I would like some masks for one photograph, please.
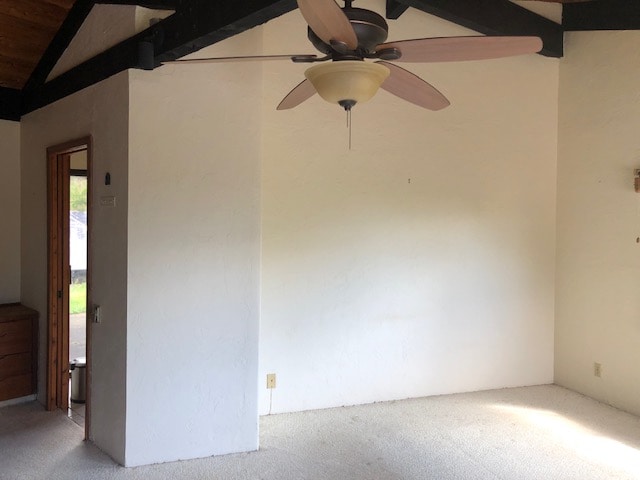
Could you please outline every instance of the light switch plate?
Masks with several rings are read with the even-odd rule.
[[[100,205],[104,207],[115,207],[116,205],[116,197],[114,196],[104,196],[100,197]]]

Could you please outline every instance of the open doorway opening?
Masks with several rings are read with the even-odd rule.
[[[58,408],[69,413],[76,422],[84,426],[86,438],[89,434],[90,420],[91,323],[87,313],[91,295],[90,242],[91,206],[91,138],[86,138],[52,147],[47,150],[48,193],[48,296],[47,367],[47,409],[52,410]]]
[[[80,150],[69,154],[70,169],[69,188],[69,256],[71,272],[71,282],[69,288],[69,353],[68,358],[70,367],[69,398],[68,416],[80,426],[84,426],[86,411],[86,351],[87,309],[86,295],[87,289],[87,206],[88,201],[87,150]]]

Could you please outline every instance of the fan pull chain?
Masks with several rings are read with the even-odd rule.
[[[348,138],[349,136],[348,142],[349,140],[349,150],[351,150],[352,144],[352,126],[351,109],[350,109],[348,110],[347,111],[347,126],[349,131]]]
[[[638,201],[636,209],[636,214],[638,221],[638,229],[637,231],[638,235],[636,238],[636,243],[640,245],[640,201]],[[637,171],[635,172],[638,177],[640,177],[640,172]],[[640,193],[640,191],[636,190],[636,192]]]
[[[353,100],[342,100],[337,103],[344,108],[347,114],[347,127],[349,131],[349,150],[351,150],[352,141],[351,140],[351,134],[352,130],[351,125],[352,124],[351,119],[351,113],[352,107],[357,103]]]

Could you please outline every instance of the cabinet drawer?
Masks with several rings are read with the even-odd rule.
[[[32,369],[32,364],[31,366],[32,358],[31,353],[27,352],[23,353],[4,355],[0,355],[0,379],[11,376],[22,374],[30,373]]]
[[[17,353],[29,352],[32,347],[32,329],[30,320],[19,320],[21,321],[6,322],[0,323],[0,356]]]
[[[0,377],[0,401],[25,396],[32,394],[32,377],[30,373],[26,374],[4,377]]]

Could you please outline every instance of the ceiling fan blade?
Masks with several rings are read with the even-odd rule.
[[[277,107],[277,110],[284,110],[294,108],[308,99],[313,96],[316,92],[315,88],[311,82],[307,79],[305,79],[287,94]]]
[[[448,99],[434,87],[414,74],[396,65],[383,61],[379,61],[375,63],[381,64],[388,68],[391,72],[389,76],[382,84],[381,88],[409,102],[424,108],[435,111],[440,110],[450,105]]]
[[[242,56],[220,57],[201,58],[191,59],[184,59],[161,62],[164,64],[198,64],[215,63],[238,62],[263,61],[286,60],[296,61],[294,59],[307,60],[311,60],[317,58],[317,55],[302,54],[298,55],[268,55]]]
[[[397,61],[402,62],[443,62],[491,59],[539,52],[542,48],[543,44],[539,37],[521,36],[467,36],[463,37],[449,37],[416,39],[385,43],[378,46],[376,52],[392,48],[399,50],[402,55]]]
[[[297,0],[298,6],[305,20],[316,35],[323,41],[328,44],[336,41],[346,44],[350,50],[355,50],[358,45],[357,37],[351,24],[341,8],[336,4],[334,0]]]

